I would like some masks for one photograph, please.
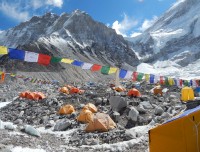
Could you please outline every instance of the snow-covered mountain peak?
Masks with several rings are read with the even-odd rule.
[[[200,28],[199,30],[200,22],[200,12],[199,14],[200,6],[200,0],[179,0],[165,13],[148,29],[142,34],[137,37],[132,39],[133,44],[133,48],[140,58],[148,62],[153,62],[157,60],[172,60],[176,63],[182,66],[188,65],[191,61],[195,61],[198,57],[200,53],[199,49],[200,45],[198,41],[200,38]],[[178,61],[174,59],[179,55]],[[191,52],[189,56],[188,55],[187,51]],[[187,55],[188,56],[184,56],[184,54]],[[179,54],[182,54],[181,57]]]
[[[116,34],[115,30],[109,28],[103,24],[92,19],[88,14],[80,10],[76,10],[69,14],[63,13],[59,16],[55,14],[49,13],[39,17],[39,16],[32,17],[29,21],[23,23],[0,34],[0,45],[11,47],[20,47],[21,49],[32,50],[34,49],[39,51],[39,52],[68,57],[75,59],[79,59],[84,61],[97,63],[111,65],[115,66],[116,65],[121,66],[125,65],[130,67],[138,64],[138,59],[127,41],[121,36]]]

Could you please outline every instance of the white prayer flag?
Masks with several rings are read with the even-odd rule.
[[[39,54],[37,53],[26,51],[25,52],[25,57],[24,61],[31,62],[38,62],[38,58]]]
[[[82,69],[88,69],[88,70],[94,65],[90,63],[85,63],[82,65]]]
[[[133,74],[133,71],[127,71],[126,76],[123,78],[127,79],[131,79]]]

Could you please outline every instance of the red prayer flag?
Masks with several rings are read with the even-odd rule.
[[[51,56],[43,54],[39,54],[38,60],[38,64],[41,64],[46,66],[50,64]]]
[[[183,80],[181,79],[179,81],[181,87],[183,84]]]
[[[163,85],[164,85],[165,82],[163,76],[160,76],[160,84]]]
[[[137,80],[138,72],[133,72],[133,81],[136,81]]]
[[[97,71],[101,70],[101,67],[103,66],[96,64],[95,64],[91,67],[91,71]]]

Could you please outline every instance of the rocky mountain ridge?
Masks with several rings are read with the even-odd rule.
[[[135,38],[132,39],[133,44],[132,45],[134,50],[139,54],[138,57],[143,61],[147,62],[154,63],[158,61],[164,61],[168,60],[173,62],[183,67],[199,59],[200,55],[199,49],[200,45],[199,41],[200,39],[200,32],[199,28],[200,22],[200,15],[198,11],[200,7],[200,0],[179,0],[166,12],[148,29],[143,33]]]

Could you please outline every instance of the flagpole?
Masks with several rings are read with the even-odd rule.
[[[115,79],[115,87],[116,87],[120,86],[119,77],[119,67],[116,72]]]

